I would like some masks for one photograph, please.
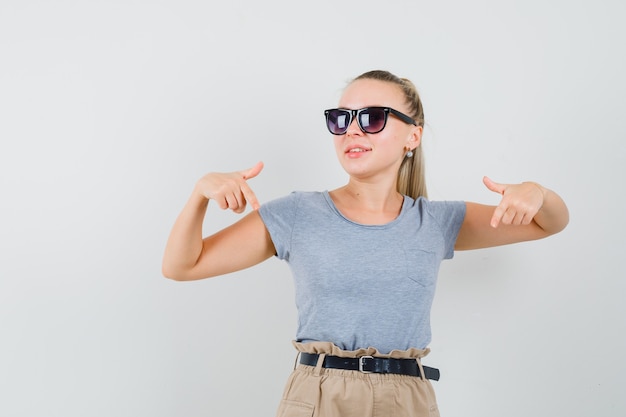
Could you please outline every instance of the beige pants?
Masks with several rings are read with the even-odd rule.
[[[321,368],[324,355],[350,357],[371,356],[401,358],[415,358],[421,370],[421,358],[427,354],[428,350],[411,349],[406,351],[393,351],[385,356],[372,348],[353,351],[344,351],[330,343],[318,342],[302,344],[294,342],[296,349],[301,352],[320,354],[320,358],[316,367],[298,364],[289,378],[276,417],[439,417],[435,395],[430,381],[419,377],[390,374],[362,373],[357,371]]]

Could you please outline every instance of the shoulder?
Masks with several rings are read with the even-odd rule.
[[[423,197],[419,197],[416,201],[411,199],[406,202],[411,204],[408,209],[410,217],[417,218],[423,227],[434,227],[441,233],[450,239],[455,238],[464,220],[466,213],[466,203],[463,201],[452,200],[436,201],[429,200]]]
[[[290,206],[295,206],[303,203],[306,204],[317,203],[324,200],[323,192],[299,191],[293,191],[288,194],[284,196],[273,199],[268,202],[264,203],[261,207],[272,208],[270,209],[282,208]]]
[[[323,192],[294,191],[284,196],[279,197],[262,204],[258,211],[263,219],[278,216],[286,216],[293,217],[304,208],[314,206],[318,206],[326,204],[326,200]]]
[[[436,218],[444,216],[465,216],[466,204],[464,201],[456,200],[443,200],[439,201],[435,200],[430,200],[424,197],[418,197],[417,199],[413,199],[409,196],[405,196],[407,206],[409,210],[418,211],[423,215],[428,215]]]

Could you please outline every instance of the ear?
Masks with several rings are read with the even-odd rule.
[[[411,131],[410,136],[408,139],[407,145],[410,151],[420,146],[423,131],[423,127],[421,126],[415,126]]]

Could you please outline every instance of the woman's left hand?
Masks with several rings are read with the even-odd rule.
[[[491,227],[497,228],[500,223],[510,225],[529,225],[543,205],[546,191],[543,187],[536,183],[530,182],[526,182],[519,184],[503,184],[494,182],[489,177],[484,177],[483,182],[488,189],[503,196],[499,204],[495,209],[490,222]]]
[[[538,239],[557,233],[565,228],[569,220],[568,208],[558,194],[532,181],[519,184],[505,184],[497,183],[485,176],[482,180],[488,189],[501,195],[501,202],[496,206],[466,202],[466,213],[455,244],[455,250],[464,250],[490,247]]]

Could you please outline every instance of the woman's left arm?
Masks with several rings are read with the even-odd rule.
[[[519,184],[504,184],[496,183],[486,177],[483,181],[487,188],[502,195],[501,203],[497,206],[492,206],[466,202],[466,214],[455,245],[455,250],[463,250],[483,248],[543,238],[559,232],[565,228],[569,220],[568,210],[562,199],[554,192],[534,182],[526,182]]]

